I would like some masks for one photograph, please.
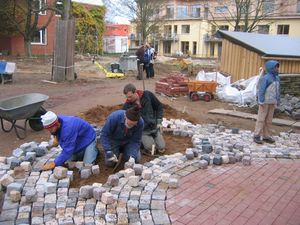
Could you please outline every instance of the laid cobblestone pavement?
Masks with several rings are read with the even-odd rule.
[[[0,157],[0,179],[1,189],[5,194],[4,201],[0,217],[0,225],[21,224],[45,225],[94,224],[225,224],[271,224],[295,224],[299,221],[300,191],[299,175],[300,165],[300,134],[281,133],[276,139],[276,144],[267,144],[260,146],[252,143],[252,132],[236,129],[227,129],[222,126],[212,124],[204,125],[194,125],[182,120],[163,120],[164,128],[171,130],[174,135],[191,136],[194,147],[187,149],[185,154],[178,153],[167,156],[162,156],[142,165],[127,162],[126,169],[110,176],[105,184],[96,183],[78,188],[70,188],[70,183],[73,178],[73,171],[63,167],[56,167],[53,171],[39,172],[45,163],[52,161],[62,149],[54,148],[47,150],[48,142],[37,143],[33,142],[25,143],[18,148],[14,150],[11,157]],[[67,167],[80,169],[81,177],[85,178],[102,171],[97,166],[85,165],[81,162],[70,162]],[[101,131],[95,127],[98,135]]]

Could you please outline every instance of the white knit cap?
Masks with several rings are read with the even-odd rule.
[[[48,112],[41,116],[41,120],[43,124],[44,128],[48,129],[58,124],[58,119],[57,115],[53,112],[52,111],[48,111]]]

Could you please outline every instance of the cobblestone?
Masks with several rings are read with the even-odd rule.
[[[55,171],[39,172],[40,168],[46,163],[53,160],[60,150],[59,148],[53,148],[42,156],[36,157],[36,149],[39,143],[28,143],[20,146],[20,151],[15,151],[14,157],[0,158],[0,181],[10,175],[13,180],[7,182],[6,192],[13,192],[14,188],[10,188],[10,183],[16,184],[23,187],[20,203],[13,203],[10,196],[5,197],[1,218],[6,218],[5,224],[15,223],[44,224],[117,224],[171,224],[166,209],[167,193],[175,188],[180,188],[182,184],[188,191],[191,186],[181,182],[187,175],[198,172],[199,168],[208,168],[203,173],[210,171],[214,174],[226,173],[228,167],[237,166],[249,163],[244,159],[250,158],[251,167],[247,167],[250,171],[254,165],[260,164],[260,158],[300,159],[300,151],[299,147],[300,139],[298,134],[281,133],[279,137],[275,137],[276,145],[268,145],[258,146],[252,143],[253,132],[241,130],[237,133],[232,133],[232,130],[216,125],[194,125],[174,119],[173,127],[179,130],[175,134],[191,137],[194,147],[185,150],[191,153],[189,157],[180,153],[167,156],[162,156],[142,165],[131,162],[127,163],[126,169],[110,177],[105,185],[97,183],[79,188],[70,188],[70,182],[73,177],[73,172],[63,168],[61,172]],[[187,194],[191,202],[184,200],[176,203],[191,206],[197,205],[201,206],[209,204],[205,201],[197,202],[193,196],[197,191]],[[85,165],[81,162],[74,162],[72,168],[81,170],[88,169],[94,174],[98,170],[97,166]],[[206,181],[205,186],[209,193],[218,185],[213,182],[207,182],[210,177],[204,177],[197,182]],[[210,162],[217,159],[224,163],[230,163],[230,165],[220,166],[209,166]],[[15,167],[14,171],[10,170],[11,163],[15,160],[25,160],[20,166]],[[32,190],[36,190],[36,198],[27,202],[28,194]],[[187,216],[182,215],[179,222],[186,224],[184,220]],[[2,215],[7,211],[13,216],[9,218]],[[222,193],[216,193],[214,197],[220,197]],[[32,157],[28,161],[24,159],[28,156]],[[175,210],[180,214],[185,210]],[[63,176],[55,176],[58,172]],[[14,216],[15,210],[19,213]],[[31,172],[31,164],[34,172]],[[201,224],[200,220],[194,220]],[[5,220],[0,220],[0,224]]]
[[[80,172],[80,175],[81,179],[86,179],[90,177],[92,173],[91,169],[87,168],[82,168]]]
[[[79,191],[79,197],[84,199],[88,199],[92,197],[93,195],[93,187],[90,185],[84,185],[86,186],[82,186]]]
[[[14,182],[14,178],[11,176],[7,174],[5,174],[5,175],[1,177],[0,182],[1,185],[5,187],[6,187],[10,184]]]
[[[57,179],[63,179],[67,177],[67,168],[66,168],[59,166],[60,167],[55,167],[54,171],[53,174],[54,172],[54,177]]]

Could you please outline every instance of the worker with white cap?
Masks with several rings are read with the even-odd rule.
[[[57,156],[54,162],[48,163],[44,165],[43,170],[50,170],[57,166],[61,166],[67,161],[71,161],[75,160],[82,161],[87,164],[93,164],[96,160],[98,153],[96,145],[96,133],[92,126],[81,118],[73,116],[57,115],[53,112],[49,111],[41,117],[44,129],[47,129],[52,135],[56,137],[58,142],[62,149],[61,153]]]

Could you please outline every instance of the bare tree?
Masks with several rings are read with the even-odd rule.
[[[120,4],[115,8],[115,12],[118,12],[118,16],[126,16],[130,18],[132,22],[136,25],[136,33],[141,35],[141,40],[146,41],[149,36],[155,34],[153,33],[158,33],[157,27],[164,22],[164,18],[162,15],[160,10],[162,9],[164,5],[167,1],[163,0],[158,1],[156,0],[120,0]],[[113,4],[109,1],[106,1],[108,5]]]
[[[31,44],[32,41],[36,32],[40,30],[44,29],[48,26],[52,19],[55,11],[61,13],[61,11],[55,7],[55,3],[51,5],[44,5],[40,4],[44,1],[34,0],[26,0],[22,1],[12,0],[0,0],[1,10],[2,18],[9,24],[9,28],[15,31],[23,36],[26,56],[32,57]],[[45,23],[41,25],[38,25],[39,15],[47,10],[50,10],[50,15]],[[6,33],[8,34],[11,32],[9,31]]]
[[[218,13],[210,11],[210,14],[212,18],[212,24],[217,25],[218,18],[222,18],[226,20],[230,25],[234,27],[234,31],[253,32],[257,27],[261,21],[273,16],[279,15],[279,10],[284,10],[289,4],[282,4],[277,1],[273,0],[228,0],[222,2],[224,10]],[[216,7],[212,10],[217,10],[218,7]],[[290,1],[285,1],[287,3]]]

